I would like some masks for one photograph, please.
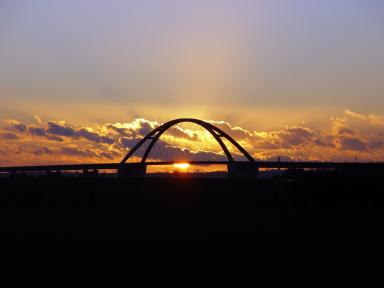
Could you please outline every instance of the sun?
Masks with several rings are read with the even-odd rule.
[[[190,166],[190,164],[188,163],[174,163],[173,165],[174,167],[179,169],[181,170],[185,170],[189,168]]]

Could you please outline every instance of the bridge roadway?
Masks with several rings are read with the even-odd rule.
[[[384,169],[384,162],[309,162],[295,162],[291,161],[289,162],[267,161],[254,161],[255,168],[286,169],[306,169],[304,168],[312,169]],[[61,171],[74,171],[97,170],[116,170],[123,165],[119,163],[100,163],[96,164],[74,164],[56,165],[34,166],[22,166],[0,167],[0,173],[25,172]],[[164,161],[162,162],[129,163],[123,164],[125,166],[144,164],[148,166],[171,165],[178,163],[184,163],[186,162],[174,161]],[[187,161],[191,165],[226,165],[230,163],[227,161]],[[234,163],[243,163],[239,161]]]

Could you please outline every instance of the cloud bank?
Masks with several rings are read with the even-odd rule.
[[[161,124],[157,121],[140,118],[125,122],[106,123],[96,124],[92,127],[82,127],[70,122],[45,120],[36,116],[34,121],[30,123],[24,123],[14,119],[3,119],[0,123],[0,165],[23,165],[68,163],[119,162],[123,157],[142,137]],[[341,161],[353,161],[357,156],[360,161],[384,161],[384,116],[372,114],[365,115],[346,109],[343,113],[329,119],[327,127],[321,129],[304,124],[281,127],[272,130],[258,131],[236,126],[224,121],[216,121],[206,120],[226,132],[239,142],[255,159],[266,160],[275,160],[279,155],[285,159],[300,160]],[[176,125],[165,133],[154,147],[149,157],[152,161],[163,160],[222,160],[226,159],[219,146],[210,134],[196,125]],[[234,147],[228,146],[236,158],[241,158]],[[137,156],[141,156],[145,152],[143,148],[138,151]]]

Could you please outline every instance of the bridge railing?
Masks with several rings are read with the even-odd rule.
[[[242,162],[218,161],[189,161],[189,165],[226,165],[229,174],[238,173],[249,174],[253,169],[257,172],[260,168],[271,169],[331,169],[354,170],[367,170],[384,171],[384,162],[379,162],[372,163],[364,162],[313,162],[303,161],[299,162],[291,161],[287,162],[271,161],[260,161],[250,162],[246,161]],[[96,174],[101,170],[115,170],[123,177],[129,175],[130,171],[132,176],[145,176],[147,166],[159,166],[172,165],[180,162],[176,161],[161,161],[163,162],[127,163],[123,164],[119,163],[78,164],[55,165],[33,166],[24,166],[0,167],[0,173],[44,172],[63,171],[82,171],[86,174]]]

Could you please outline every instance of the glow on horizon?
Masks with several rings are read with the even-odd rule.
[[[181,170],[185,171],[186,170],[190,167],[190,164],[186,162],[181,162],[183,163],[174,163],[173,166],[174,167]]]

